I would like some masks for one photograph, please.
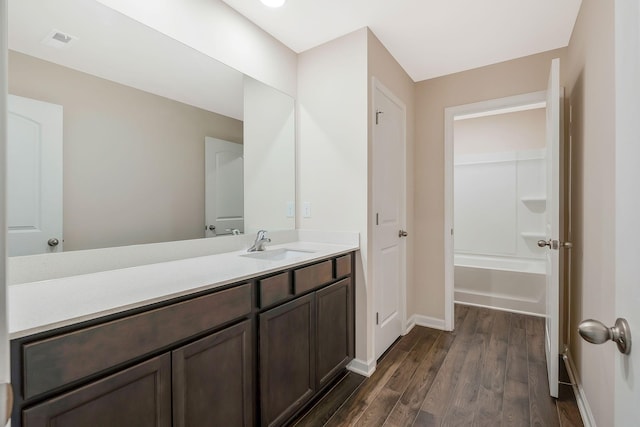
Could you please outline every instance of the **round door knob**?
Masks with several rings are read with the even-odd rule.
[[[58,245],[59,244],[59,240],[56,238],[52,238],[47,241],[49,242],[47,242],[50,247],[54,247]]]
[[[540,240],[538,240],[537,245],[542,248],[546,247],[547,246],[551,247],[551,245],[550,241]]]
[[[601,322],[593,319],[588,319],[579,323],[578,330],[580,336],[588,342],[596,344],[601,344],[609,340],[616,342],[620,352],[624,354],[629,354],[631,350],[631,335],[628,323],[624,318],[618,318],[614,326],[609,328]]]

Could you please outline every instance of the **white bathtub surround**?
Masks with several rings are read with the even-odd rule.
[[[545,182],[545,150],[527,150],[507,152],[475,154],[456,157],[455,169],[454,264],[454,302],[542,316],[545,312],[545,251],[537,246],[537,241],[545,238],[546,187]]]
[[[546,187],[545,180],[545,154],[543,150],[529,150],[525,151],[458,156],[454,167],[455,181],[454,247],[455,253],[523,258],[544,258],[545,252],[536,246],[537,240],[544,238],[545,232]]]
[[[320,243],[311,241],[292,240],[280,243],[273,232],[271,239],[276,241],[267,250],[286,248],[301,251],[312,251],[294,259],[276,261],[244,257],[247,248],[217,254],[116,269],[9,286],[9,332],[12,339],[127,310],[185,295],[241,281],[247,278],[270,273],[319,259],[359,249],[358,233],[352,233],[349,244]],[[348,237],[343,235],[343,243]]]
[[[480,306],[538,316],[545,316],[545,292],[546,288],[545,261],[535,259],[507,258],[455,254],[454,259],[454,276],[455,284],[454,301],[458,303]]]

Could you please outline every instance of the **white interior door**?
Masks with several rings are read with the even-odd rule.
[[[615,427],[637,426],[640,421],[640,246],[640,222],[637,217],[640,210],[640,193],[637,188],[640,181],[640,169],[637,164],[640,157],[640,81],[637,77],[640,73],[640,5],[636,2],[617,0],[615,6],[616,56],[616,95],[615,176],[616,194],[615,218],[616,224],[615,255],[615,316],[625,318],[629,324],[632,338],[631,352],[628,356],[616,352],[614,378],[615,386]],[[611,327],[615,319],[599,319]]]
[[[546,215],[547,259],[546,282],[546,324],[545,328],[546,350],[546,356],[550,394],[553,398],[558,396],[559,342],[560,318],[559,304],[560,290],[560,251],[561,247],[560,236],[560,181],[561,111],[560,64],[559,59],[553,59],[551,66],[547,91],[546,118],[546,169],[547,192]]]
[[[8,95],[8,113],[7,177],[8,183],[7,194],[8,256],[37,254],[62,251],[63,229],[62,195],[63,187],[62,179],[63,113],[62,106],[32,99]]]
[[[406,239],[401,236],[405,221],[405,179],[404,175],[405,141],[404,131],[405,115],[404,106],[387,90],[379,82],[374,82],[374,101],[375,119],[373,135],[373,201],[374,215],[372,264],[373,270],[375,321],[375,354],[377,358],[401,335],[404,321],[404,274],[406,266],[404,244]]]
[[[206,136],[205,141],[205,229],[206,237],[212,237],[218,235],[231,234],[234,229],[244,232],[244,210],[243,145]]]

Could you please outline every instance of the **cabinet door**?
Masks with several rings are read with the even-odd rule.
[[[317,333],[316,340],[317,349],[316,368],[317,388],[318,390],[331,380],[336,373],[343,369],[353,356],[353,306],[351,280],[345,279],[316,292]]]
[[[174,427],[196,426],[253,426],[253,410],[251,332],[251,321],[247,320],[241,323],[182,347],[172,352],[173,379]]]
[[[310,294],[260,314],[260,339],[259,350],[261,418],[261,425],[280,425],[311,398],[315,391],[315,317],[314,294]]]
[[[171,377],[170,354],[165,354],[55,398],[46,401],[23,411],[23,427],[55,426],[76,427],[114,427],[171,427]]]

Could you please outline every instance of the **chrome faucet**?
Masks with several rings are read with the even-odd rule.
[[[249,252],[260,251],[264,251],[265,249],[265,244],[271,242],[271,238],[266,237],[267,230],[259,230],[257,233],[256,239],[252,247],[251,247],[246,251]]]

